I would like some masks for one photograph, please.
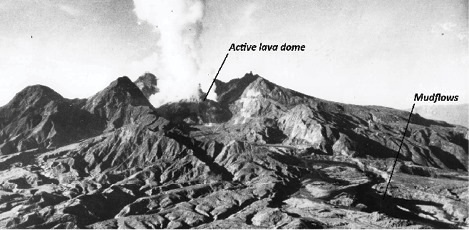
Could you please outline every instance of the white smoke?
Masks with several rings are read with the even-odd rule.
[[[216,85],[214,83],[213,85],[208,95],[207,94],[207,99],[214,100],[212,101],[217,101],[217,94],[215,93],[216,89]]]
[[[149,99],[154,106],[159,106],[165,103],[179,101],[185,99],[198,98],[199,83],[204,82],[199,71],[199,58],[198,51],[200,47],[199,40],[202,30],[202,21],[204,14],[204,2],[200,0],[134,0],[135,12],[138,18],[151,24],[160,35],[158,42],[158,63],[155,63],[157,74],[159,78],[158,85],[160,92]]]

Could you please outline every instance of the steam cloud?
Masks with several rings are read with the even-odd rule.
[[[158,85],[160,92],[150,98],[151,103],[155,106],[158,106],[168,102],[173,102],[185,99],[197,99],[199,94],[199,85],[202,81],[202,77],[199,71],[199,58],[198,51],[200,47],[199,38],[202,32],[202,21],[204,14],[204,2],[200,0],[134,0],[135,12],[138,18],[153,25],[160,35],[157,54],[158,63],[155,63],[159,78]]]

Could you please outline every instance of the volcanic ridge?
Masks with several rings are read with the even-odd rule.
[[[280,86],[252,73],[228,82],[215,81],[217,100],[192,100],[170,103],[154,108],[148,99],[158,93],[156,76],[147,72],[133,83],[128,77],[120,77],[103,90],[88,99],[66,99],[47,86],[36,85],[27,87],[0,109],[0,228],[296,228],[469,228],[468,207],[468,128],[426,118],[413,113],[385,200],[383,196],[410,112],[377,106],[362,106],[338,103],[309,96]]]

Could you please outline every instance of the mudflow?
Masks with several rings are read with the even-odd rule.
[[[0,228],[468,228],[468,131],[465,127],[432,120],[413,114],[386,198],[382,198],[410,112],[375,106],[361,106],[337,103],[302,94],[279,86],[257,75],[250,74],[227,82],[216,81],[217,101],[194,100],[168,104],[155,109],[147,99],[157,92],[155,75],[147,73],[134,83],[126,77],[118,78],[102,91],[87,99],[66,99],[48,87],[39,85],[27,87],[16,95],[8,104],[0,108]]]

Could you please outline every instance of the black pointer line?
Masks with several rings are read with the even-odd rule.
[[[215,82],[215,79],[216,81],[218,75],[224,64],[228,56],[228,53],[227,53],[217,73],[207,93],[204,99],[204,101],[206,100],[209,93],[212,87]]]
[[[404,141],[408,127],[415,104],[415,102],[412,107],[411,112],[410,112],[406,127],[405,126],[405,131],[402,138],[401,143],[399,147],[398,152],[396,156],[395,160],[391,173],[389,180],[386,187],[385,191],[383,195],[383,200],[385,199],[389,184],[390,184],[397,161],[401,150],[402,145]]]

